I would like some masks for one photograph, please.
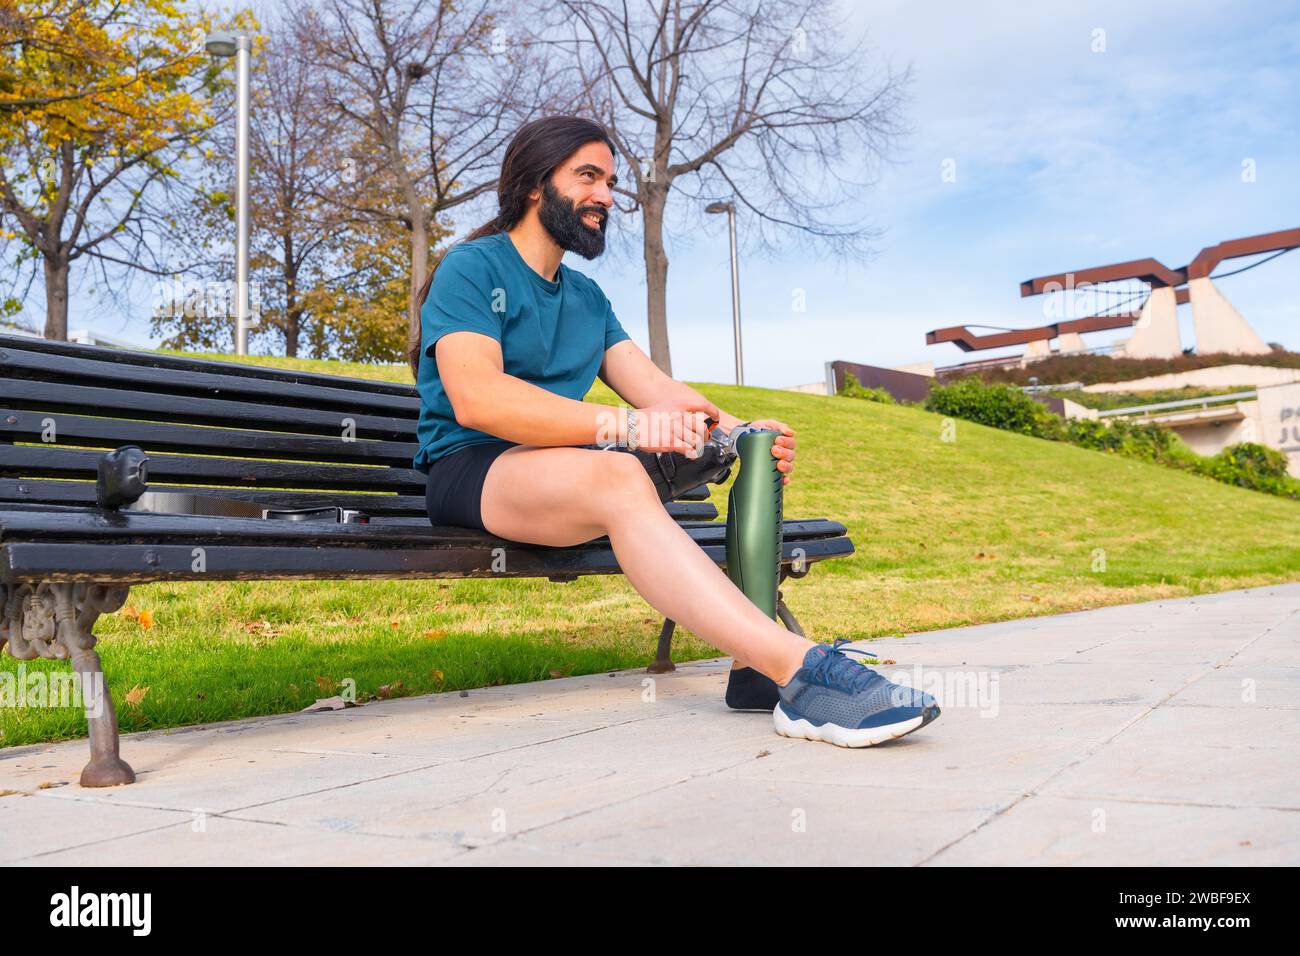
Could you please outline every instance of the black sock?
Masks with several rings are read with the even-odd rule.
[[[751,668],[743,667],[730,669],[725,698],[726,703],[731,709],[773,711],[779,701],[779,686],[770,678]]]

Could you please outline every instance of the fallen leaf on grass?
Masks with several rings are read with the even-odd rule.
[[[423,636],[429,640],[443,640],[447,635],[446,630],[436,629],[425,630]]]
[[[127,692],[124,698],[124,702],[128,705],[134,707],[138,707],[142,702],[150,689],[148,686],[142,687],[136,683],[131,690]]]
[[[151,611],[144,609],[138,609],[133,604],[129,604],[121,609],[120,613],[124,618],[137,621],[143,629],[149,629],[153,627],[155,622]]]
[[[333,691],[339,685],[332,679],[325,676],[316,676],[315,681],[321,690],[327,692]]]
[[[273,638],[281,635],[282,630],[274,625],[265,618],[255,622],[245,622],[244,629],[251,634],[259,634],[264,637]]]
[[[558,669],[553,668],[547,673],[553,678],[561,678],[565,676],[562,671]]]
[[[389,685],[383,685],[378,688],[376,692],[376,696],[381,699],[387,699],[395,694],[403,688],[403,682],[399,680]]]
[[[333,696],[333,697],[318,699],[313,704],[299,711],[303,713],[319,711],[329,711],[362,706],[364,706],[357,702],[344,700],[341,696]]]

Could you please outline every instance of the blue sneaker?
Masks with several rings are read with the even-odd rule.
[[[818,645],[808,650],[802,666],[785,686],[779,688],[780,701],[774,711],[774,730],[783,736],[828,742],[843,747],[867,747],[907,734],[938,718],[940,711],[934,698],[916,689],[892,683],[877,672],[847,657],[843,651],[871,656],[851,648],[840,649],[847,641],[838,638],[832,646]]]

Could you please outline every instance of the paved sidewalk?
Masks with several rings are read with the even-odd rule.
[[[1300,583],[930,633],[868,645],[897,664],[880,667],[890,677],[905,673],[944,701],[941,720],[915,734],[876,748],[852,750],[777,737],[768,715],[729,713],[720,700],[727,662],[697,662],[655,679],[633,671],[376,703],[344,711],[284,716],[127,736],[122,752],[139,774],[135,786],[85,791],[75,783],[88,751],[84,742],[0,750],[0,788],[21,791],[0,799],[0,864],[785,864],[1298,864],[1300,853]]]

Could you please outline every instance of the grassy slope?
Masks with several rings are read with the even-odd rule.
[[[862,638],[1300,579],[1300,513],[1298,504],[1150,465],[958,421],[955,442],[941,442],[941,418],[916,409],[763,389],[700,384],[706,395],[737,415],[783,419],[797,431],[800,461],[786,497],[786,517],[832,517],[846,524],[858,550],[852,558],[817,565],[803,581],[789,582],[784,593],[811,636]],[[617,575],[556,584],[544,581],[372,582],[160,584],[132,589],[132,605],[152,611],[156,624],[148,630],[122,613],[100,620],[101,650],[125,731],[300,709],[349,678],[363,697],[399,680],[398,696],[642,665],[651,655],[660,619]],[[0,708],[0,746],[84,734],[84,721],[76,711]],[[410,380],[405,368],[351,366],[346,372],[397,381]],[[711,648],[687,633],[679,639],[677,659],[712,655]],[[265,358],[264,363],[334,371],[338,365]],[[589,398],[612,403],[616,397],[598,383]],[[720,511],[726,511],[724,488],[713,493]],[[26,662],[26,671],[67,665]],[[16,671],[16,662],[3,656],[0,669]],[[1106,570],[1093,571],[1100,548]]]

